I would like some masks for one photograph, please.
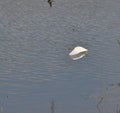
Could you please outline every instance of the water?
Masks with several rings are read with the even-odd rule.
[[[86,112],[95,113],[99,112],[97,106],[103,96],[103,100],[99,106],[101,111],[108,113],[113,113],[120,109],[120,89],[119,85],[120,81],[120,47],[117,40],[120,40],[120,14],[119,12],[120,2],[117,0],[64,0],[54,1],[51,9],[46,0],[5,0],[1,0],[0,3],[0,107],[0,111],[6,113],[51,113],[51,102],[54,101],[55,113],[88,113]],[[89,50],[88,56],[76,61],[71,60],[69,57],[69,52],[77,45],[83,46]]]

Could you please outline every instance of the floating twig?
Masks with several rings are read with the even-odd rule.
[[[100,99],[100,100],[97,105],[97,110],[98,108],[99,113],[103,113],[103,111],[101,107],[99,106],[101,105],[104,98],[103,99],[103,95]]]

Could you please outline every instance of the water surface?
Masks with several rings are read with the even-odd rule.
[[[52,2],[54,3],[52,9],[45,0],[5,0],[1,0],[0,3],[0,102],[1,110],[6,113],[49,113],[51,112],[50,108],[52,100],[54,100],[55,106],[55,113],[95,113],[99,112],[97,106],[102,96],[104,98],[100,106],[104,106],[101,109],[106,113],[115,113],[118,108],[119,110],[120,96],[120,85],[119,87],[120,79],[120,47],[117,40],[120,40],[120,2],[116,0],[61,0]],[[69,58],[69,52],[77,45],[83,46],[89,50],[89,55],[79,60],[75,61]]]

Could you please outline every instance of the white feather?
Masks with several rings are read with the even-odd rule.
[[[79,59],[86,55],[88,52],[88,50],[82,47],[78,46],[74,48],[69,54],[72,59],[75,60]]]

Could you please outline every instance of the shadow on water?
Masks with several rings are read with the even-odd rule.
[[[118,105],[117,103],[116,109],[116,113],[120,113],[119,103]]]
[[[55,103],[54,99],[52,99],[50,109],[51,109],[51,113],[55,113]]]

